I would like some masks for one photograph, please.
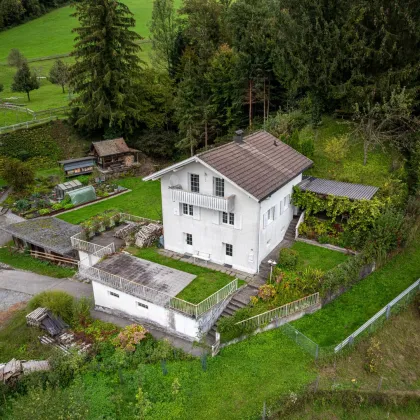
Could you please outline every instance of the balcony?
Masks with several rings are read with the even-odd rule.
[[[228,197],[220,197],[216,196],[197,193],[187,191],[177,188],[171,188],[172,200],[175,201],[200,207],[218,211],[229,212],[234,212],[234,206],[235,194]]]

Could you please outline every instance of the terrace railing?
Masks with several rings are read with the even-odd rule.
[[[141,217],[133,215],[126,213],[120,213],[120,219],[121,221],[139,223],[160,223],[159,221]]]
[[[162,306],[179,311],[189,316],[197,318],[228,297],[238,289],[238,280],[236,279],[220,290],[208,298],[198,304],[193,304],[178,298],[129,280],[117,275],[112,274],[92,266],[88,266],[80,262],[79,265],[79,273],[94,281],[97,281],[121,291],[156,304]]]
[[[113,248],[112,253],[110,248],[95,244],[81,239],[83,232],[81,232],[71,237],[71,243],[73,248],[77,250],[91,254],[95,254],[99,252],[104,249],[108,250],[102,255],[100,255],[101,258],[105,255],[111,254],[115,252],[115,247],[113,243],[111,244]]]
[[[171,188],[172,201],[178,201],[182,203],[189,204],[204,208],[226,212],[232,212],[234,208],[235,198],[235,194],[228,197],[221,197],[210,195],[186,191],[181,189],[175,188]]]
[[[344,340],[334,348],[334,352],[336,353],[343,349],[346,346],[352,344],[356,337],[363,333],[367,329],[374,326],[374,324],[379,323],[389,318],[391,314],[393,308],[401,304],[404,298],[406,303],[410,302],[410,298],[416,294],[420,289],[420,279],[419,279],[406,289],[399,295],[379,311],[371,318]]]
[[[246,329],[256,329],[278,319],[280,319],[309,308],[318,305],[320,302],[319,294],[318,292],[300,299],[281,306],[272,310],[263,313],[249,318],[234,324],[243,328]]]

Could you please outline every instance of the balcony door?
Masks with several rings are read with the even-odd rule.
[[[234,250],[233,249],[233,245],[231,244],[225,243],[223,244],[224,250],[224,263],[228,265],[232,265],[233,255]]]

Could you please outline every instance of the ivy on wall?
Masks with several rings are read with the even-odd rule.
[[[308,191],[303,191],[299,188],[295,186],[292,199],[294,205],[306,211],[307,215],[315,214],[323,212],[334,222],[338,217],[347,220],[347,227],[353,229],[361,231],[367,231],[373,224],[376,219],[377,219],[388,203],[388,199],[382,199],[374,198],[370,200],[352,200],[346,197],[339,197],[330,195],[326,196],[321,196],[315,193]]]

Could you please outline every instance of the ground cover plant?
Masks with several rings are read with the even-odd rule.
[[[73,268],[60,266],[34,258],[26,254],[11,249],[14,243],[10,242],[8,246],[0,247],[0,261],[17,269],[31,271],[38,274],[59,278],[65,278],[72,277],[77,271]]]
[[[127,249],[131,254],[144,259],[192,274],[197,276],[188,286],[177,295],[177,297],[186,301],[197,304],[234,280],[234,277],[228,275],[223,273],[170,258],[159,254],[157,248],[143,248],[141,249],[132,247]],[[244,284],[244,281],[238,280],[240,285]]]
[[[140,178],[132,177],[118,179],[118,184],[133,191],[115,197],[111,199],[88,206],[59,216],[59,218],[73,224],[79,224],[88,219],[110,208],[123,212],[155,220],[161,220],[162,215],[161,210],[161,199],[160,182],[143,182]]]

